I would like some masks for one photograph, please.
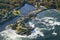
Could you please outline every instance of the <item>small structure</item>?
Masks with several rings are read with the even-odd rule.
[[[14,8],[13,12],[13,16],[14,14],[15,16],[20,15],[20,10],[15,10]]]

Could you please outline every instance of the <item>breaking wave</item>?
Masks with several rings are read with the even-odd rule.
[[[27,35],[18,35],[18,34],[16,34],[15,30],[12,30],[12,29],[7,29],[1,32],[0,32],[0,40],[34,40],[34,39],[37,39],[39,36],[41,40],[41,37],[42,37],[42,40],[43,38],[47,38],[48,36],[54,35],[55,36],[59,35],[59,33],[56,30],[59,30],[55,28],[60,27],[60,21],[58,21],[58,17],[56,17],[57,15],[59,15],[59,14],[56,14],[55,16],[48,16],[48,14],[46,12],[48,12],[49,13],[49,15],[52,13],[53,14],[53,12],[51,10],[50,13],[49,13],[49,11],[47,11],[45,12],[45,11],[43,11],[45,13],[45,15],[47,15],[47,16],[44,16],[43,12],[42,15],[40,15],[41,13],[37,14],[37,16],[35,17],[35,19],[33,19],[31,21],[28,21],[27,23],[24,24],[31,27],[33,27],[34,29],[33,31],[31,31],[31,34],[27,36]],[[55,12],[55,11],[54,12]],[[44,17],[43,16],[44,16]]]

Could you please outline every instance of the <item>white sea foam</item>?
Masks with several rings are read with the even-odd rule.
[[[2,38],[3,36],[3,39],[8,40],[12,39],[10,40],[16,40],[17,38],[21,38],[19,40],[21,39],[22,40],[22,38],[27,38],[31,39],[39,37],[37,36],[39,35],[43,37],[44,37],[44,35],[42,31],[41,33],[39,28],[35,28],[33,32],[32,31],[31,35],[27,36],[28,35],[20,35],[16,34],[16,32],[15,31],[10,29],[8,30],[2,31],[0,34]]]
[[[33,32],[32,31],[31,35],[27,36],[30,38],[37,38],[39,36],[37,35],[44,37],[44,36],[43,32],[39,31],[42,29],[36,28],[35,28]]]
[[[31,22],[29,22],[29,26],[33,28],[36,26]]]
[[[39,19],[37,18],[35,19],[41,21],[39,22],[47,26],[51,26],[60,25],[60,21],[59,23],[56,19],[58,18],[50,17],[46,17]]]
[[[56,36],[58,34],[54,31],[52,34]]]
[[[43,24],[47,26],[44,28],[35,27],[35,24],[33,22],[29,22],[29,24],[31,27],[36,28],[31,32],[31,35],[28,36],[27,35],[18,35],[18,34],[16,34],[15,30],[12,30],[7,28],[6,29],[8,29],[8,30],[5,30],[1,32],[0,33],[1,36],[3,37],[4,40],[22,40],[22,38],[29,38],[29,39],[34,39],[34,38],[37,38],[39,36],[45,37],[44,33],[41,30],[52,30],[52,29],[55,29],[55,25],[60,25],[60,22],[57,21],[55,18],[52,17],[44,17],[44,18],[39,19],[38,18],[34,20],[38,20],[37,24],[38,22]],[[53,35],[59,35],[55,32],[55,30],[53,31],[53,33],[52,33]],[[46,27],[49,27],[49,29],[47,28]],[[50,26],[50,27],[49,26]]]

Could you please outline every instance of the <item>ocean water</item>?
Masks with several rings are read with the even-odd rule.
[[[28,35],[19,35],[15,33],[15,30],[8,29],[8,28],[5,30],[1,32],[0,33],[0,40],[60,40],[60,12],[54,9],[47,9],[49,10],[42,11],[37,14],[36,15],[35,19],[30,20],[26,22],[25,23],[26,26],[29,26],[34,28],[33,32],[32,30],[31,33],[31,34],[27,36]]]

